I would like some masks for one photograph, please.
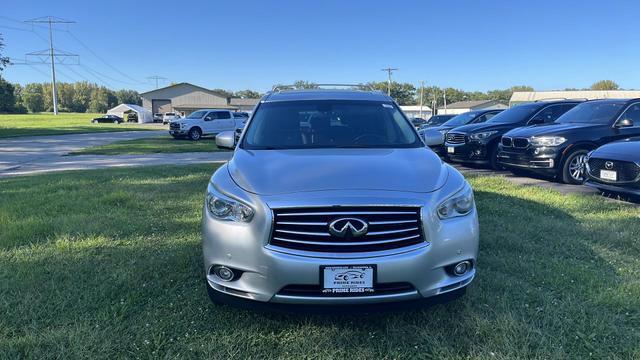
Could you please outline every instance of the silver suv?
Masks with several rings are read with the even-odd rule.
[[[271,92],[264,97],[254,111],[239,141],[232,159],[214,173],[208,186],[202,223],[204,266],[208,292],[214,302],[242,304],[260,302],[321,305],[381,303],[427,298],[447,293],[449,298],[461,295],[475,276],[479,237],[479,228],[472,189],[460,173],[440,160],[437,155],[424,145],[413,126],[392,99],[381,92],[356,90],[290,90]],[[219,138],[234,146],[234,133],[220,133]]]

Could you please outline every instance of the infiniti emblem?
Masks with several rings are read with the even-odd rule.
[[[359,237],[363,236],[367,233],[368,229],[368,224],[364,221],[360,219],[354,218],[342,218],[332,221],[329,225],[329,232],[334,236],[343,238],[347,237]]]
[[[609,169],[613,169],[614,165],[615,164],[611,161],[607,161],[606,163],[605,161],[605,168],[611,170]]]

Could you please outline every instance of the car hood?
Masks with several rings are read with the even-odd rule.
[[[474,124],[470,124],[458,127],[455,127],[453,131],[457,133],[461,133],[466,134],[476,133],[486,131],[507,131],[515,127],[522,126],[518,124],[510,124],[492,123],[486,122],[484,123]]]
[[[563,124],[553,123],[548,124],[544,124],[518,128],[510,131],[504,135],[521,137],[542,136],[556,136],[565,135],[568,133],[573,133],[582,130],[593,130],[594,128],[601,127],[605,128],[609,125],[581,123],[567,123]]]
[[[592,157],[614,160],[619,160],[640,163],[640,138],[633,138],[630,139],[613,142],[600,147],[591,154]]]
[[[262,195],[271,195],[300,192],[334,190],[380,190],[425,193],[435,191],[445,184],[448,174],[448,167],[444,166],[438,156],[427,148],[391,149],[317,149],[283,150],[246,150],[238,148],[227,166],[230,175],[236,184],[246,191]]]

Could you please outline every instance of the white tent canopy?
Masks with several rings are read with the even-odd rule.
[[[132,104],[121,104],[107,111],[107,115],[114,115],[118,116],[122,118],[126,121],[127,120],[125,114],[132,112],[136,112],[138,119],[138,123],[149,123],[153,122],[153,117],[152,112],[140,106]]]

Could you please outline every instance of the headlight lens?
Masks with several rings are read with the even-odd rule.
[[[440,219],[445,219],[462,216],[469,214],[474,207],[474,197],[473,192],[469,184],[467,182],[462,190],[461,190],[453,196],[442,202],[437,208],[437,212]]]
[[[254,213],[253,209],[246,205],[223,195],[217,192],[210,186],[206,198],[206,206],[208,211],[211,216],[217,219],[222,220],[241,222],[249,222],[252,220]]]
[[[562,137],[552,136],[534,137],[536,136],[530,138],[530,141],[532,145],[541,146],[558,146],[566,142],[566,138]]]
[[[493,135],[497,133],[497,131],[489,131],[485,132],[475,133],[469,135],[469,138],[473,140],[481,140],[486,139]]]
[[[440,129],[442,130],[437,130],[443,135],[447,135],[445,134],[449,132],[449,130],[445,129]]]

